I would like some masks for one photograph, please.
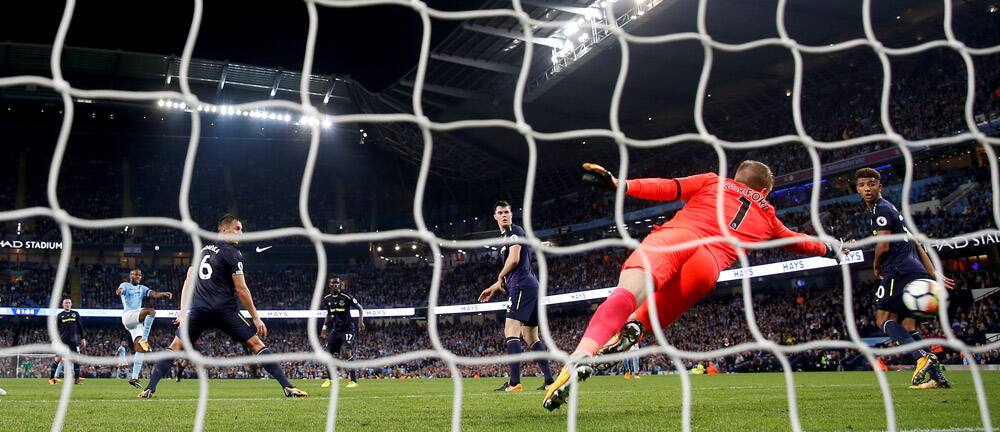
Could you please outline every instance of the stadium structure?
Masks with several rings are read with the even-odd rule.
[[[238,214],[249,232],[301,226],[300,191],[312,134],[319,132],[320,146],[307,195],[309,220],[324,234],[346,236],[417,228],[414,200],[437,245],[416,237],[323,243],[326,273],[347,280],[347,291],[365,306],[367,331],[353,352],[358,361],[434,349],[430,319],[443,347],[462,357],[502,356],[506,302],[477,303],[479,292],[495,280],[500,242],[492,211],[497,199],[514,203],[516,223],[529,225],[540,246],[559,249],[628,235],[639,240],[675,215],[683,204],[624,198],[620,225],[614,196],[581,184],[581,162],[596,162],[617,171],[624,152],[630,177],[679,177],[705,172],[731,172],[742,159],[759,160],[773,167],[776,183],[769,199],[788,228],[814,235],[821,230],[846,242],[845,272],[831,259],[798,257],[779,248],[748,251],[748,263],[727,268],[714,291],[664,332],[677,349],[702,353],[754,341],[753,326],[772,343],[789,346],[822,340],[848,341],[854,325],[866,347],[883,348],[893,345],[874,320],[873,244],[851,245],[871,235],[867,213],[854,189],[854,170],[869,166],[881,172],[885,197],[907,211],[956,285],[948,304],[949,330],[931,319],[920,328],[924,338],[943,338],[948,330],[970,347],[992,346],[972,358],[989,386],[1000,366],[1000,234],[994,214],[996,152],[970,134],[965,115],[967,76],[963,57],[951,47],[932,47],[907,56],[892,56],[888,118],[882,119],[883,63],[871,47],[857,46],[820,53],[800,52],[801,83],[795,84],[796,57],[781,45],[715,51],[704,91],[698,90],[705,63],[703,43],[695,39],[653,44],[627,42],[628,71],[616,97],[623,48],[601,8],[615,10],[617,26],[637,37],[697,31],[698,1],[520,1],[533,25],[533,59],[522,66],[528,38],[517,18],[505,16],[460,20],[429,49],[423,84],[417,67],[383,89],[369,89],[353,78],[315,69],[311,75],[268,64],[192,58],[186,74],[200,105],[189,105],[182,99],[121,100],[73,96],[75,114],[60,164],[51,165],[65,114],[62,94],[46,86],[3,84],[4,77],[49,76],[53,45],[0,41],[0,127],[6,164],[0,172],[0,212],[50,206],[51,170],[59,170],[54,194],[67,214],[86,220],[132,217],[182,218],[178,204],[191,135],[191,115],[202,120],[189,197],[191,217],[208,232],[222,213]],[[94,229],[70,227],[71,247],[52,217],[35,216],[0,220],[0,383],[29,382],[42,387],[53,352],[17,352],[17,346],[52,342],[46,322],[61,254],[70,253],[63,293],[85,319],[89,356],[111,356],[126,333],[121,327],[121,302],[113,289],[140,267],[150,288],[179,293],[195,248],[188,233],[174,227],[144,225]],[[308,236],[292,235],[240,243],[254,300],[272,331],[268,339],[280,352],[308,352],[307,319],[325,314],[311,309],[320,256]],[[591,313],[612,290],[629,249],[616,244],[569,253],[544,253],[547,325],[559,350],[571,352]],[[73,88],[180,92],[182,56],[66,45],[61,48],[62,73]],[[723,374],[871,371],[872,365],[859,349],[822,346],[787,354],[787,368],[771,350],[755,349],[682,362],[686,371],[710,366]],[[783,13],[788,32],[802,45],[821,46],[862,36],[860,2],[788,2]],[[876,2],[870,5],[878,40],[887,47],[909,47],[942,38],[940,8]],[[737,0],[707,3],[706,31],[718,42],[736,45],[776,36],[774,8]],[[975,72],[972,111],[977,133],[992,139],[1000,134],[1000,54],[972,55]],[[1000,45],[996,6],[971,0],[953,5],[955,36],[969,48]],[[395,379],[405,394],[409,380],[453,377],[446,361],[431,356],[357,369],[362,380]],[[423,115],[437,123],[484,121],[475,127],[436,128],[427,136],[414,122],[340,122],[342,116],[411,114],[417,87]],[[883,133],[885,119],[909,146],[885,139],[811,150],[799,140],[792,109],[798,109],[804,131],[818,143],[840,142]],[[160,310],[150,342],[156,348],[169,344],[177,299],[147,301]],[[675,377],[680,366],[663,351],[641,357],[642,375]],[[247,354],[220,333],[209,333],[198,346],[206,356],[227,357]],[[299,102],[305,97],[319,110],[316,117],[280,107],[245,109],[238,105],[263,99]],[[328,366],[318,360],[286,363],[290,379],[322,379]],[[950,371],[969,371],[969,356],[950,346],[930,346]],[[263,378],[254,364],[206,368],[210,378]],[[504,377],[507,363],[457,365],[464,378]],[[971,380],[965,380],[969,416],[954,426],[983,428]],[[113,364],[83,364],[81,375],[96,382],[116,374]],[[519,131],[487,119],[517,120],[518,112],[538,135],[530,145]],[[907,370],[913,362],[904,354],[878,356],[885,370]],[[425,191],[415,188],[429,144],[432,148]],[[850,276],[854,323],[845,319],[845,274]],[[622,147],[606,131],[614,127],[634,142]],[[440,290],[430,299],[435,262],[440,268]],[[510,2],[486,0],[480,10],[510,8]],[[450,243],[493,239],[497,243],[471,248]],[[722,166],[711,141],[725,143],[726,166]],[[987,387],[987,403],[995,420],[997,395]],[[744,314],[748,298],[757,322],[749,327]],[[473,402],[463,416],[487,416]],[[525,362],[525,375],[537,374],[534,362]],[[651,145],[667,137],[679,138],[667,145]],[[762,146],[759,140],[792,137]],[[511,108],[523,97],[523,111]]]

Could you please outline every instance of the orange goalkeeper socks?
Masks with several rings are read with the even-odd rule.
[[[595,312],[576,350],[586,352],[593,355],[615,334],[620,330],[630,315],[637,309],[637,302],[635,296],[629,291],[619,287],[602,303]]]

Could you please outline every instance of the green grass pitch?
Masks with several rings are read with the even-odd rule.
[[[75,387],[63,431],[190,431],[194,421],[198,388],[197,380],[163,381],[154,400],[138,400],[136,391],[122,380],[92,379]],[[356,389],[341,388],[337,421],[337,430],[408,431],[438,431],[449,430],[452,404],[452,381],[447,379],[421,380],[362,380]],[[313,396],[306,399],[285,399],[274,380],[211,380],[205,431],[323,430],[330,394],[317,380],[300,380],[295,383]],[[590,431],[680,430],[681,383],[678,376],[644,376],[639,382],[614,376],[593,378],[582,384],[578,429]],[[790,428],[783,375],[779,374],[741,374],[712,376],[692,376],[692,427],[698,431],[737,431],[786,430]],[[886,429],[882,400],[875,378],[871,372],[846,372],[838,373],[795,373],[797,400],[804,431],[862,431]],[[542,393],[531,389],[520,394],[494,393],[501,379],[465,379],[462,430],[535,432],[566,429],[566,410],[548,412],[541,407]],[[983,429],[969,372],[948,372],[956,387],[949,390],[907,390],[908,372],[889,372],[900,430],[935,430],[970,431]],[[38,379],[0,379],[0,384],[9,394],[0,398],[0,431],[47,431],[51,427],[61,386]],[[1000,372],[982,373],[993,425],[1000,425]],[[540,378],[527,378],[526,388],[534,389],[541,384]]]

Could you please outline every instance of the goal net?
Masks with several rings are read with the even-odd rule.
[[[316,247],[318,270],[310,310],[319,310],[328,273],[325,244],[398,239],[427,243],[433,267],[429,291],[427,330],[433,350],[348,362],[327,354],[316,327],[317,314],[308,315],[309,352],[274,354],[272,362],[318,362],[332,369],[378,367],[433,357],[447,364],[453,380],[451,430],[462,429],[463,382],[459,367],[541,359],[568,361],[568,353],[559,349],[549,329],[550,318],[544,302],[539,302],[540,336],[550,351],[483,357],[458,356],[443,345],[438,329],[443,250],[499,246],[499,239],[444,241],[424,219],[423,204],[434,148],[433,132],[486,127],[505,128],[522,135],[527,145],[529,158],[523,204],[523,225],[528,235],[517,242],[533,247],[540,274],[540,296],[546,296],[549,277],[546,256],[568,255],[612,246],[636,250],[640,241],[629,233],[624,216],[624,189],[616,190],[614,212],[618,237],[569,246],[546,246],[535,235],[533,212],[539,142],[600,137],[614,141],[621,162],[615,171],[621,179],[630,176],[630,150],[667,147],[682,142],[699,142],[715,150],[719,176],[730,177],[731,151],[768,148],[783,144],[798,145],[807,150],[813,171],[809,207],[812,225],[821,240],[838,242],[821,221],[820,196],[822,175],[819,152],[887,141],[898,148],[907,162],[912,162],[913,148],[973,142],[988,155],[990,187],[995,195],[1000,189],[994,146],[1000,142],[981,131],[972,111],[977,92],[975,57],[1000,53],[1000,47],[972,48],[956,38],[952,29],[952,1],[943,1],[945,38],[896,49],[881,43],[871,25],[871,0],[862,2],[864,37],[821,46],[807,45],[794,40],[786,29],[788,1],[780,0],[773,14],[777,37],[730,45],[712,38],[706,23],[708,0],[698,1],[697,31],[650,36],[631,34],[623,26],[666,1],[638,0],[623,13],[614,0],[577,5],[592,10],[584,21],[541,21],[526,12],[522,1],[514,0],[509,8],[452,11],[436,10],[417,0],[307,0],[308,33],[301,73],[301,101],[263,100],[225,107],[242,113],[266,109],[282,109],[298,113],[312,130],[298,204],[301,226],[248,233],[241,240],[254,241],[290,236],[307,237]],[[221,107],[199,99],[191,90],[188,74],[202,19],[202,1],[197,0],[179,68],[180,91],[83,90],[64,79],[61,62],[66,35],[73,22],[75,2],[68,0],[52,48],[51,76],[0,76],[0,87],[33,86],[52,89],[61,96],[65,114],[50,167],[47,192],[48,206],[17,209],[0,213],[0,222],[47,216],[58,223],[63,245],[48,308],[59,309],[74,248],[70,228],[107,229],[125,226],[160,226],[187,232],[197,254],[206,239],[228,238],[199,227],[191,215],[191,183],[204,122],[202,111],[215,113]],[[150,217],[83,219],[67,212],[55,191],[76,112],[74,98],[154,102],[160,100],[190,108],[190,136],[178,201],[180,218]],[[337,124],[409,123],[419,128],[424,145],[412,209],[417,228],[352,234],[324,234],[309,217],[309,193],[319,150],[322,119]],[[413,89],[412,113],[323,115],[307,95],[317,39],[318,8],[356,8],[389,4],[410,8],[420,16],[423,30]],[[512,108],[514,119],[472,119],[441,123],[426,117],[422,103],[431,48],[430,20],[466,20],[498,17],[517,20],[524,39],[524,60],[517,77]],[[613,40],[620,55],[620,67],[608,112],[610,128],[545,133],[534,130],[524,114],[526,90],[536,84],[528,72],[538,52],[539,29],[561,28],[575,22],[596,37]],[[714,57],[721,52],[740,52],[766,46],[786,48],[794,60],[794,80],[788,94],[792,101],[793,133],[751,141],[729,142],[713,134],[703,118]],[[650,139],[634,139],[623,132],[618,113],[633,51],[637,45],[668,44],[692,40],[703,47],[704,56],[695,98],[694,118],[697,132]],[[877,356],[906,353],[914,347],[873,348],[863,342],[856,326],[851,277],[846,261],[840,268],[843,281],[843,314],[849,334],[847,340],[820,340],[788,345],[775,343],[763,335],[755,316],[750,273],[739,273],[746,323],[753,341],[702,352],[681,350],[671,345],[656,322],[655,304],[649,303],[654,321],[652,344],[639,350],[637,355],[664,355],[677,366],[681,383],[681,430],[691,431],[692,388],[685,361],[713,359],[752,350],[771,352],[780,364],[786,386],[789,429],[802,430],[796,396],[796,379],[787,356],[815,349],[850,349],[862,353],[873,369],[882,393],[887,430],[897,430],[893,397],[886,375],[877,365]],[[866,47],[878,58],[883,73],[877,125],[880,133],[826,141],[812,137],[802,119],[803,55],[832,53]],[[948,138],[906,139],[891,123],[892,58],[940,48],[954,51],[965,64],[964,130]],[[6,370],[26,358],[40,364],[39,352],[67,358],[67,370],[75,363],[115,366],[118,358],[80,355],[59,341],[55,315],[49,314],[47,324],[52,343],[23,345],[0,349],[0,376],[11,376]],[[920,340],[919,346],[943,345],[964,354],[969,363],[983,428],[992,431],[991,414],[974,354],[1000,349],[1000,341],[972,348],[954,335],[945,307],[939,315],[944,338]],[[208,357],[193,349],[180,353],[156,351],[146,356],[146,362],[179,357],[190,361],[197,374],[200,389],[194,431],[203,430],[208,401],[208,367],[236,366],[258,362],[253,356]],[[746,252],[774,248],[796,242],[788,239],[749,244],[741,243],[720,224],[727,241],[737,248],[741,269],[751,266]],[[551,75],[570,70],[579,46],[553,53]],[[63,387],[52,431],[61,431],[74,387],[67,380]],[[577,430],[578,394],[574,385],[566,412],[568,430]],[[337,385],[332,388],[325,429],[335,429],[338,397]],[[912,171],[907,169],[903,182],[902,211],[911,214],[909,195],[913,182]],[[925,243],[942,239],[931,238],[909,219],[906,226],[916,239]],[[1000,227],[1000,204],[992,200],[992,221]],[[635,353],[622,353],[596,361],[621,361]],[[186,320],[180,333],[186,347],[194,346],[188,338]],[[942,263],[934,248],[926,250],[939,269]],[[874,245],[874,238],[857,240],[856,248]],[[672,249],[696,247],[712,239],[704,239],[694,244],[676,245]],[[965,235],[998,235],[991,228]],[[720,182],[718,210],[722,215],[722,186]],[[647,294],[652,294],[651,280],[647,280]]]
[[[11,355],[0,355],[0,377],[7,378],[40,378],[47,377],[49,373],[49,366],[54,360],[56,356],[50,353],[19,353]]]

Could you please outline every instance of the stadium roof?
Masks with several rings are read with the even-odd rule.
[[[61,64],[68,81],[76,88],[98,88],[122,90],[150,91],[158,87],[169,88],[178,79],[180,71],[180,57],[93,48],[65,47]],[[189,73],[192,89],[200,99],[220,104],[272,98],[298,100],[301,72],[277,68],[194,58],[191,62]],[[0,47],[0,76],[23,74],[51,76],[49,63],[52,49],[50,45],[3,42]],[[310,78],[309,93],[316,104],[321,106],[328,102],[343,103],[350,100],[345,79],[330,75],[313,74]],[[5,87],[0,90],[7,97],[17,94],[18,88]]]
[[[525,89],[525,117],[535,130],[549,132],[595,128],[610,129],[611,95],[619,73],[621,56],[618,39],[585,24],[590,21],[605,22],[602,0],[527,0],[520,3],[534,20],[572,23],[559,26],[534,28],[535,46]],[[503,17],[466,20],[431,50],[422,99],[424,112],[437,121],[497,118],[513,119],[513,95],[525,49],[522,27],[515,18]],[[694,100],[705,53],[698,40],[656,44],[629,44],[629,70],[618,115],[623,131],[631,137],[649,138],[694,131]],[[737,52],[715,51],[705,110],[706,122],[724,115],[736,118],[779,108],[791,112],[786,90],[792,87],[793,56],[788,48],[773,46]],[[790,1],[786,7],[784,21],[790,36],[802,44],[823,45],[864,37],[861,0],[832,2]],[[706,26],[713,40],[734,44],[779,36],[775,23],[777,1],[743,0],[707,1]],[[628,33],[645,36],[697,31],[698,0],[640,0],[612,2],[619,25]],[[534,186],[546,196],[576,184],[578,162],[585,160],[618,161],[617,149],[606,139],[594,139],[565,143],[539,142],[540,179]],[[872,12],[878,38],[890,46],[914,45],[924,38],[939,38],[930,28],[940,30],[941,4],[922,0],[904,5],[875,2]],[[528,160],[524,139],[512,131],[490,128],[459,130],[446,136],[473,145],[479,154],[488,154],[522,183]],[[416,67],[396,83],[375,95],[391,111],[410,112]],[[844,60],[842,55],[803,55],[809,67],[804,86],[818,85],[838,77],[822,65]],[[507,0],[489,0],[481,9],[510,8]],[[847,54],[872,54],[867,47]]]
[[[161,90],[179,90],[180,57],[116,50],[64,47],[61,65],[67,80],[76,88],[144,91]],[[193,91],[201,100],[221,105],[269,99],[299,100],[300,72],[278,68],[195,58],[191,62],[189,77]],[[353,114],[359,111],[358,104],[371,104],[372,94],[351,78],[332,75],[313,74],[310,78],[309,92],[312,102],[323,112],[331,114]],[[51,76],[49,63],[52,47],[48,45],[0,42],[0,76],[27,75]],[[434,154],[432,172],[443,177],[481,180],[485,178],[468,175],[468,171],[490,175],[491,155],[476,153],[474,148],[452,148],[444,138]],[[416,128],[406,125],[388,124],[369,130],[380,136],[369,141],[394,151],[407,161],[419,166],[422,154],[421,140]],[[0,99],[58,101],[58,95],[53,91],[26,86],[0,88]],[[91,101],[93,102],[152,108],[155,102]]]
[[[587,27],[588,22],[608,24],[599,0],[524,0],[521,5],[532,19],[544,22],[576,22],[568,25],[549,27],[534,26],[535,49],[529,70],[525,99],[529,106],[553,108],[561,114],[571,110],[604,119],[608,114],[607,97],[594,97],[613,87],[620,65],[617,39]],[[493,17],[465,21],[431,50],[423,97],[427,113],[468,112],[487,114],[503,113],[512,101],[513,91],[523,60],[525,39],[518,20],[508,17]],[[626,90],[642,96],[646,105],[693,99],[695,82],[675,80],[692,72],[700,73],[703,65],[703,46],[696,41],[644,45],[630,44],[631,68],[640,67],[642,71],[630,71]],[[835,2],[790,1],[785,10],[785,24],[790,36],[805,45],[822,45],[863,37],[861,0]],[[732,100],[754,100],[777,79],[790,79],[792,58],[787,48],[754,50],[751,55],[738,58],[738,65],[727,64],[726,53],[715,50],[713,73],[725,81],[715,88],[727,87]],[[742,0],[708,1],[706,16],[707,32],[716,41],[734,44],[778,36],[775,21],[777,1]],[[628,33],[643,36],[697,31],[697,0],[661,0],[613,1],[618,24]],[[879,2],[872,6],[877,37],[889,45],[900,30],[914,31],[914,25],[941,15],[939,2],[922,1],[902,6]],[[404,106],[409,105],[416,73],[416,67],[378,95]],[[488,0],[480,9],[509,9],[508,0]],[[910,34],[912,43],[935,35]],[[748,111],[759,108],[759,101],[743,107]],[[570,119],[560,119],[565,126],[574,126]],[[782,93],[764,99],[780,99]],[[574,53],[564,51],[570,45]],[[557,85],[567,79],[569,85]],[[682,112],[689,116],[687,107]]]
[[[608,128],[611,93],[621,65],[618,41],[580,24],[600,15],[598,0],[521,0],[522,7],[535,21],[578,23],[533,29],[536,44],[527,79],[525,114],[534,129],[547,132],[587,128]],[[465,20],[442,29],[436,22],[431,36],[440,37],[432,46],[422,98],[425,112],[435,121],[493,118],[513,119],[513,94],[526,45],[517,20],[508,17]],[[653,45],[629,44],[630,65],[618,118],[628,136],[647,138],[692,131],[695,89],[703,63],[703,49],[697,40]],[[768,110],[788,109],[785,90],[791,86],[792,56],[787,48],[769,47],[734,53],[715,51],[705,110],[706,121],[723,114],[736,117]],[[436,133],[431,171],[443,177],[470,182],[492,181],[509,190],[521,190],[528,157],[522,137],[512,131],[495,127]],[[179,64],[177,56],[146,54],[128,51],[67,47],[62,61],[68,78],[76,87],[155,90],[175,87]],[[288,66],[294,61],[262,51],[260,57],[284,64],[285,68],[198,58],[192,62],[191,77],[196,92],[203,100],[229,103],[270,97],[296,99],[300,73]],[[315,104],[334,114],[410,112],[416,70],[412,69],[392,85],[373,93],[348,76],[317,74],[311,77],[310,93]],[[802,44],[820,45],[862,37],[861,0],[825,2],[791,0],[786,6],[785,21],[789,34]],[[713,0],[706,3],[706,27],[714,40],[735,44],[778,35],[775,25],[776,0]],[[896,46],[913,45],[918,41],[941,38],[941,2],[923,0],[904,4],[874,1],[872,15],[880,39]],[[697,31],[697,0],[623,0],[613,3],[619,23],[630,34],[647,35]],[[582,159],[617,160],[617,150],[605,140],[595,139],[593,144],[539,142],[540,178],[535,187],[544,195],[552,195],[575,183],[577,163]],[[24,73],[47,75],[50,46],[0,42],[0,77]],[[419,164],[424,148],[418,129],[408,124],[379,124],[368,129],[374,143],[395,152],[410,163]],[[812,65],[838,61],[837,55],[804,56],[810,68],[805,86],[818,85],[834,76]],[[244,53],[270,47],[235,47],[202,35],[198,47],[214,44],[208,52],[225,52],[220,46]],[[363,36],[352,42],[381,55],[387,41]],[[49,97],[29,89],[2,88],[0,97]],[[510,9],[509,0],[488,0],[459,8]],[[277,23],[274,27],[303,26],[301,20]],[[291,29],[280,29],[295,43]],[[214,26],[206,25],[202,32],[211,32]],[[354,30],[361,24],[345,23]]]

